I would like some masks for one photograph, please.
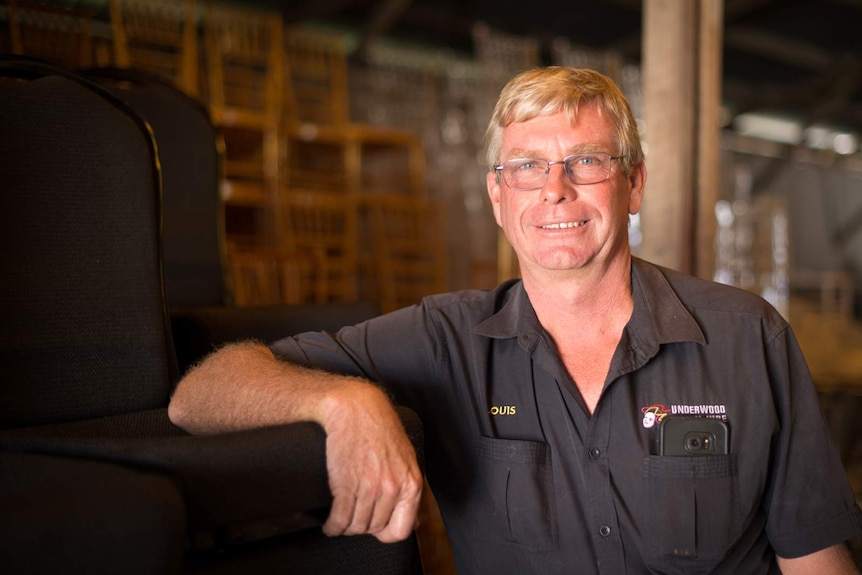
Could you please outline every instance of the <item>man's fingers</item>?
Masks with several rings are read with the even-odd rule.
[[[344,531],[344,535],[358,535],[368,533],[378,502],[373,492],[360,489],[360,493],[354,498],[354,507],[351,521]]]
[[[388,525],[395,506],[402,494],[390,482],[389,486],[364,484],[355,496],[348,494],[336,495],[330,515],[324,530],[327,535],[356,535],[370,533],[375,533],[384,529]]]
[[[415,526],[422,489],[421,479],[417,481],[407,481],[397,487],[390,483],[377,486],[377,489],[362,492],[358,497],[348,493],[340,493],[335,496],[329,517],[323,527],[324,533],[329,536],[372,534],[383,542],[393,542],[407,539]]]
[[[396,505],[391,514],[388,523],[384,529],[373,533],[378,540],[384,543],[391,543],[403,540],[410,536],[416,524],[421,492],[421,488],[416,495],[402,500]]]
[[[372,516],[366,532],[374,534],[386,528],[391,521],[391,517],[396,506],[405,495],[404,490],[404,483],[391,480],[382,479],[377,485],[378,492],[375,495],[375,503]]]
[[[341,494],[336,494],[334,497],[329,516],[323,527],[323,532],[328,536],[337,536],[344,535],[353,520],[354,511],[356,506],[356,498],[351,495]]]

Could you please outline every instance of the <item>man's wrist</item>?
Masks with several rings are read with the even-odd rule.
[[[384,391],[369,381],[357,378],[339,378],[338,382],[323,387],[320,399],[317,403],[316,413],[313,419],[318,423],[329,433],[352,419],[351,414],[356,411],[360,411],[367,416],[376,411],[372,406],[385,404],[391,405]]]

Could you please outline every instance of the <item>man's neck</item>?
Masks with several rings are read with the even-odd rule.
[[[563,273],[552,272],[538,277],[525,270],[523,274],[524,286],[540,322],[547,331],[554,335],[565,333],[577,326],[581,330],[588,328],[597,335],[610,332],[617,333],[630,317],[633,307],[631,291],[631,254],[626,254],[605,267],[591,266]]]

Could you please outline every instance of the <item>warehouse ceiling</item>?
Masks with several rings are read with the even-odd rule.
[[[820,124],[862,134],[862,0],[724,0],[723,99],[731,113],[758,112],[790,115],[805,125]],[[268,1],[278,4],[287,22],[320,21],[352,26],[359,32],[361,48],[369,46],[379,39],[388,38],[469,52],[472,48],[472,27],[480,21],[501,32],[538,38],[547,53],[554,38],[566,37],[572,44],[618,52],[630,63],[639,63],[641,48],[642,0],[277,0]]]

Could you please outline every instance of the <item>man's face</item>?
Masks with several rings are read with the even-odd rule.
[[[598,262],[606,264],[615,257],[628,257],[628,216],[639,211],[646,173],[643,164],[633,168],[630,176],[626,177],[616,159],[611,165],[610,179],[596,184],[578,185],[568,181],[561,163],[551,166],[546,184],[541,190],[523,191],[511,189],[501,177],[498,183],[493,172],[487,176],[487,186],[497,222],[502,228],[518,256],[523,276],[542,272],[575,270]],[[502,132],[501,163],[514,158],[528,157],[554,161],[579,152],[605,152],[615,157],[620,151],[611,124],[597,113],[592,105],[581,106],[575,125],[571,124],[564,112],[509,125]]]

